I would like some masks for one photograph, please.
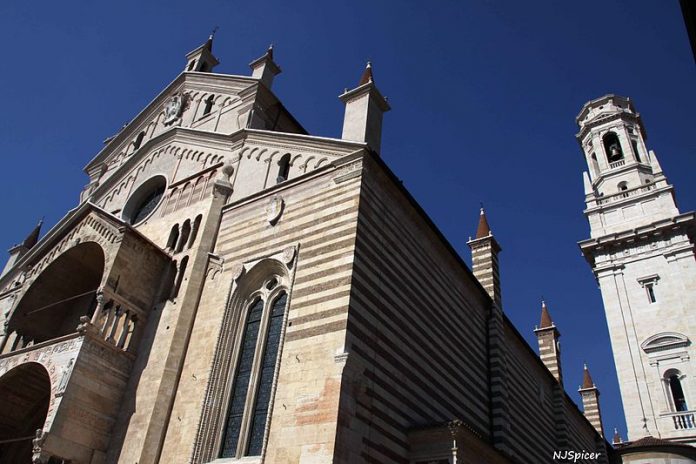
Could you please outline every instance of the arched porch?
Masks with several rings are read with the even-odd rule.
[[[51,384],[48,372],[40,363],[31,362],[17,366],[0,377],[0,464],[30,464],[32,460],[33,441],[36,436],[36,431],[42,429],[48,412],[51,395]]]

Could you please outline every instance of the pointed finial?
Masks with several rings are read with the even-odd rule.
[[[272,61],[273,58],[273,47],[274,47],[273,43],[271,43],[268,48],[266,54]]]
[[[547,306],[544,300],[542,298],[542,308],[539,328],[546,328],[553,327],[554,325],[549,313]]]
[[[363,73],[359,82],[359,86],[369,83],[373,83],[372,65],[370,61],[367,61],[366,67]]]
[[[622,439],[617,429],[618,428],[614,428],[614,433],[612,443],[614,444],[618,444],[622,443]]]
[[[584,363],[583,378],[582,390],[583,389],[594,388],[595,386],[586,363]]]
[[[480,214],[476,235],[476,239],[487,237],[492,235],[485,213],[482,202],[481,204]]]
[[[219,29],[219,26],[216,25],[212,30],[210,36],[209,35],[209,40],[213,40],[216,33]]]

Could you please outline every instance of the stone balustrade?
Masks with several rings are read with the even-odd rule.
[[[696,423],[694,419],[694,411],[686,411],[682,412],[672,413],[668,415],[672,419],[675,430],[687,430],[696,428]]]
[[[142,326],[147,319],[144,311],[121,296],[108,291],[98,291],[96,299],[96,306],[91,319],[83,318],[81,326],[87,323],[91,324],[106,341],[120,349],[131,352],[135,351]]]
[[[652,184],[647,184],[631,189],[622,191],[616,194],[598,198],[597,203],[601,205],[622,200],[648,191],[654,190],[658,187],[654,183]]]
[[[123,297],[109,290],[99,288],[96,292],[95,303],[91,318],[87,315],[82,316],[76,331],[81,332],[88,331],[93,334],[97,334],[108,343],[123,351],[135,352],[142,327],[147,319],[145,311]],[[10,331],[0,341],[0,355],[31,347],[37,343],[32,337],[17,331]]]

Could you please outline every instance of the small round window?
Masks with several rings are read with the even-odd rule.
[[[161,202],[166,189],[166,178],[163,176],[155,176],[145,182],[131,195],[123,209],[122,216],[123,220],[133,225],[141,222],[151,215]]]

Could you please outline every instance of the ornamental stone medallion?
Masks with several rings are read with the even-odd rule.
[[[275,225],[279,219],[282,214],[284,207],[284,202],[283,198],[279,195],[273,195],[270,199],[267,205],[266,210],[266,219],[271,225]]]
[[[175,94],[166,104],[164,108],[164,124],[167,125],[171,124],[179,118],[182,112],[184,100],[183,96],[180,94]]]

